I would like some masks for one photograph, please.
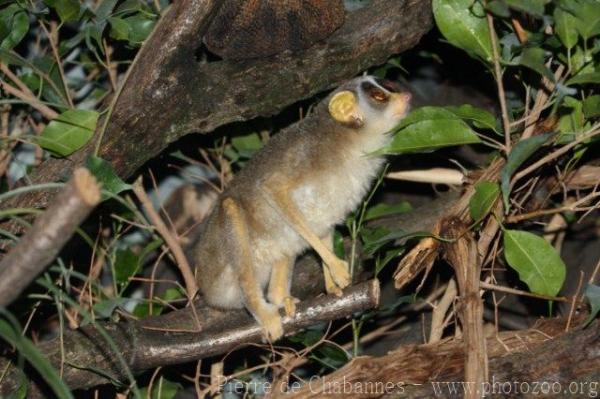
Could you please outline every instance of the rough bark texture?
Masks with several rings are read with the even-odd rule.
[[[21,239],[0,262],[0,306],[7,306],[20,295],[23,290],[52,262],[65,244],[69,240],[76,229],[101,200],[100,188],[94,176],[86,168],[79,168],[74,173],[73,177],[56,197],[52,205],[41,215],[37,217],[33,225]]]
[[[261,328],[245,310],[220,311],[212,308],[198,307],[196,313],[188,308],[143,320],[118,323],[105,323],[101,325],[122,355],[127,366],[134,374],[159,366],[183,363],[231,351],[253,342],[260,342],[263,336]],[[61,369],[61,360],[65,359],[63,379],[71,389],[86,388],[115,381],[127,382],[126,372],[107,340],[95,326],[90,325],[77,330],[66,331],[63,337],[64,358],[61,354],[61,346],[59,338],[42,343],[38,347],[56,369]],[[350,316],[355,313],[377,307],[379,299],[379,285],[376,279],[348,288],[341,297],[331,295],[311,299],[298,305],[297,311],[293,318],[284,317],[284,332],[289,333],[319,323]],[[20,380],[17,370],[11,365],[0,386],[0,396],[5,397],[13,394]],[[0,370],[7,370],[7,360],[0,360]],[[197,332],[197,325],[202,325],[202,331]],[[28,395],[36,396],[35,390]],[[306,283],[305,287],[315,286]]]
[[[481,261],[477,251],[477,244],[467,224],[456,218],[447,222],[444,227],[443,236],[455,240],[451,242],[443,242],[444,256],[453,269],[455,273],[459,293],[457,310],[460,317],[463,336],[465,359],[465,379],[480,385],[488,380],[487,367],[487,357],[486,342],[484,333],[483,306],[483,301],[480,294]],[[466,392],[465,399],[482,397],[475,392]]]
[[[413,0],[375,0],[369,6],[348,14],[344,24],[325,41],[297,53],[283,53],[269,58],[238,62],[226,61],[199,63],[195,58],[204,32],[218,3],[214,0],[181,0],[175,2],[162,18],[156,29],[140,51],[118,100],[101,143],[99,155],[110,162],[121,177],[127,178],[148,160],[180,137],[193,132],[207,133],[224,124],[274,114],[293,103],[335,86],[371,66],[383,63],[389,56],[403,51],[415,45],[432,26],[431,1]],[[68,159],[49,159],[31,175],[32,182],[47,182],[67,178],[75,166],[82,164],[87,156],[92,152],[97,143],[91,143]],[[45,206],[53,196],[52,192],[36,192],[13,201],[12,206],[35,207]]]
[[[497,385],[483,386],[483,392],[487,388],[492,397],[593,397],[594,386],[588,383],[596,381],[595,394],[599,393],[597,383],[600,376],[600,331],[597,321],[584,330],[573,330],[568,333],[563,332],[566,322],[563,318],[543,321],[537,328],[523,331],[501,332],[498,337],[487,338],[490,380]],[[460,383],[464,378],[464,366],[465,358],[462,340],[452,340],[435,344],[409,345],[380,358],[364,357],[356,358],[343,368],[310,384],[295,392],[275,396],[289,398],[399,398],[464,397]],[[545,382],[550,389],[562,388],[558,394],[548,395],[543,392],[541,382]],[[445,382],[458,382],[455,393],[451,393]],[[524,394],[516,389],[525,389],[529,385],[529,391]],[[438,386],[431,382],[442,382]],[[580,390],[573,393],[576,386]],[[538,389],[537,396],[533,390]]]

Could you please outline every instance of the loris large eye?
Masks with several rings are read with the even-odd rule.
[[[382,90],[378,88],[374,87],[369,90],[369,93],[370,97],[376,101],[380,102],[384,102],[388,101],[388,95]]]

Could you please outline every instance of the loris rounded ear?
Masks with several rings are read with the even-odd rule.
[[[329,112],[332,118],[338,122],[344,124],[354,127],[360,127],[363,123],[363,117],[360,110],[356,96],[353,92],[345,90],[337,93],[333,96],[329,102],[328,107]]]

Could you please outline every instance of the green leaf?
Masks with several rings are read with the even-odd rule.
[[[586,98],[583,102],[583,113],[587,119],[596,117],[600,116],[600,95],[593,95]]]
[[[129,43],[138,45],[142,43],[147,37],[151,32],[154,26],[155,21],[146,17],[141,13],[123,19],[129,27]]]
[[[558,7],[556,7],[554,11],[555,29],[557,34],[564,46],[568,49],[570,49],[576,45],[578,40],[578,32],[576,27],[578,20],[574,16]]]
[[[397,248],[385,252],[384,258],[378,258],[376,262],[375,269],[375,278],[380,273],[391,260],[403,254],[407,250],[403,247]]]
[[[500,17],[506,18],[510,16],[510,11],[507,5],[504,1],[505,0],[494,0],[487,2],[485,5],[487,10],[493,14]]]
[[[470,215],[473,221],[477,222],[484,218],[490,211],[500,193],[500,189],[497,183],[486,181],[482,181],[475,186],[475,193],[471,198],[469,204]]]
[[[58,67],[55,60],[49,56],[44,56],[46,57],[37,58],[32,61],[33,66],[29,65],[33,70],[41,85],[41,87],[31,91],[37,93],[41,88],[42,92],[42,96],[46,101],[53,102],[64,105],[67,109],[69,106],[67,100],[66,90],[64,90],[63,81]]]
[[[316,349],[315,353],[318,358],[323,362],[329,366],[336,368],[340,367],[348,362],[350,358],[349,354],[343,349],[340,346],[325,342]]]
[[[29,18],[27,13],[23,11],[12,12],[16,10],[20,10],[20,8],[15,5],[11,5],[5,9],[0,11],[0,48],[6,50],[10,50],[19,44],[29,30]]]
[[[335,229],[333,233],[333,241],[332,243],[334,252],[337,257],[341,259],[345,259],[345,253],[344,238],[340,231],[336,229]]]
[[[560,8],[570,13],[578,20],[575,26],[582,38],[586,41],[592,37],[600,34],[600,8],[597,0],[564,0],[558,2]]]
[[[104,299],[94,304],[93,308],[96,318],[110,318],[114,312],[116,308],[121,307],[130,300],[129,298],[119,297],[114,297],[110,298]]]
[[[375,253],[381,247],[389,242],[389,240],[382,241],[382,239],[390,234],[390,230],[383,226],[378,226],[373,228],[365,227],[362,228],[359,233],[364,244],[364,250],[367,255],[371,255]]]
[[[501,172],[501,187],[503,196],[503,200],[506,213],[509,209],[510,179],[515,171],[538,149],[555,133],[546,133],[546,134],[534,136],[519,142],[513,147],[508,157],[506,164]]]
[[[49,361],[29,339],[21,334],[17,326],[16,321],[10,323],[5,320],[0,319],[0,337],[11,345],[15,347],[17,352],[22,356],[38,371],[40,376],[47,382],[49,386],[58,398],[73,398],[72,394],[67,386],[62,380],[57,371]],[[8,314],[3,311],[4,315],[8,317]]]
[[[600,84],[600,72],[592,72],[590,73],[585,73],[576,75],[567,81],[566,85],[589,84]]]
[[[398,131],[412,124],[419,122],[423,120],[440,120],[449,119],[456,120],[460,118],[457,115],[444,107],[426,106],[417,108],[408,113],[393,130]]]
[[[176,396],[178,391],[181,389],[181,385],[175,382],[172,382],[166,379],[161,376],[159,380],[152,385],[151,392],[148,392],[148,388],[144,388],[140,390],[141,395],[143,398],[156,399],[172,399]]]
[[[73,21],[77,20],[80,12],[80,4],[78,0],[44,0],[44,3],[55,10],[59,16],[62,22],[66,22]]]
[[[150,242],[141,250],[139,254],[134,253],[130,248],[117,249],[115,255],[114,267],[115,273],[115,279],[122,289],[125,289],[129,283],[131,277],[135,276],[142,266],[146,257],[160,246],[164,242],[160,239],[157,239]]]
[[[399,230],[390,231],[384,227],[380,226],[373,229],[368,229],[364,228],[361,232],[361,237],[364,242],[364,252],[369,255],[373,254],[382,247],[388,243],[398,240],[404,241],[413,238],[429,237],[432,235],[427,232],[408,232],[398,229]]]
[[[19,56],[18,54],[8,51],[4,49],[0,46],[0,60],[8,65],[12,65],[23,66],[27,65],[27,61]]]
[[[117,40],[128,40],[130,31],[129,26],[122,18],[114,17],[109,17],[108,20],[111,26],[110,35],[113,38]]]
[[[506,260],[511,267],[518,272],[520,279],[527,284],[531,292],[543,295],[552,296],[556,296],[560,290],[564,282],[566,274],[566,266],[554,248],[543,238],[531,233],[525,231],[511,230],[504,230],[504,249]]]
[[[102,189],[112,194],[116,195],[124,191],[129,190],[133,187],[129,184],[125,183],[116,173],[110,163],[93,155],[86,159],[86,166],[101,185]]]
[[[116,250],[114,265],[115,275],[115,279],[118,284],[122,286],[129,284],[129,279],[134,276],[137,272],[140,265],[139,260],[139,256],[134,253],[130,248]]]
[[[179,289],[175,288],[168,288],[160,298],[166,303],[185,297]],[[133,315],[141,319],[148,317],[150,314],[150,309],[149,302],[139,303],[133,310]],[[159,303],[153,303],[152,311],[153,309],[152,315],[160,315],[165,308],[166,307]]]
[[[54,153],[61,156],[67,156],[80,148],[88,142],[92,136],[94,132],[99,114],[95,111],[76,109],[71,109],[64,112],[46,126],[42,133],[36,140],[41,147]]]
[[[307,347],[311,346],[315,344],[320,341],[323,337],[324,332],[320,329],[310,328],[304,331],[301,331],[289,337],[289,341],[296,343],[300,343]]]
[[[98,54],[97,50],[98,48],[103,55],[104,53],[104,46],[102,40],[103,27],[99,26],[95,24],[86,24],[82,29],[85,41],[86,46],[97,58],[101,58]]]
[[[256,133],[252,133],[247,135],[234,137],[231,139],[232,145],[239,155],[244,157],[249,158],[256,152],[262,148],[263,144],[258,134]]]
[[[469,104],[464,104],[460,106],[449,106],[443,107],[447,110],[453,113],[462,119],[470,120],[476,128],[487,129],[497,131],[497,127],[496,118],[492,114],[487,111],[480,108],[474,107]]]
[[[505,0],[507,5],[511,8],[520,11],[527,13],[533,16],[540,17],[544,17],[544,6],[551,0]]]
[[[485,15],[485,11],[480,2],[475,2],[472,0],[432,0],[433,11],[436,23],[439,29],[444,36],[451,44],[464,50],[472,56],[476,56],[488,62],[492,61],[493,55],[489,29]]]
[[[395,133],[392,142],[387,146],[379,151],[383,153],[396,154],[411,152],[423,152],[449,146],[482,142],[471,128],[455,114],[443,108],[437,107],[423,107],[413,111],[402,120],[398,127],[394,129]]]
[[[584,119],[583,106],[582,102],[572,97],[568,96],[565,97],[563,106],[561,110],[565,109],[569,111],[562,116],[559,120],[558,126],[561,133],[561,135],[576,133],[581,132],[584,128]]]
[[[383,217],[388,216],[410,212],[412,208],[411,204],[407,201],[402,201],[393,205],[382,203],[378,204],[369,208],[366,212],[363,220],[366,221]]]
[[[584,324],[587,325],[597,316],[600,309],[600,287],[592,284],[588,284],[584,292],[584,296],[587,298],[591,308],[590,315],[586,320]]]
[[[138,0],[126,0],[120,4],[117,8],[115,12],[115,14],[127,14],[139,11],[142,9],[142,5],[140,1]]]
[[[14,397],[14,399],[26,399],[29,385],[29,382],[27,378],[24,373],[21,373],[21,377],[18,389],[13,393]]]
[[[103,0],[97,8],[96,7],[95,13],[98,20],[104,20],[110,16],[118,0]]]
[[[548,79],[553,82],[555,80],[554,76],[550,70],[545,66],[545,52],[542,48],[536,47],[526,47],[522,52],[519,57],[516,58],[515,61],[524,66],[531,69],[540,74]]]

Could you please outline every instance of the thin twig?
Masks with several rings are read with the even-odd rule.
[[[497,39],[493,21],[493,17],[491,13],[487,13],[487,18],[492,46],[494,69],[495,78],[497,84],[498,96],[501,108],[503,128],[505,140],[505,152],[506,154],[510,153],[511,148],[510,127],[510,122],[507,109],[506,100],[502,77],[503,73],[500,66],[500,59],[497,47]]]
[[[453,277],[447,284],[444,294],[438,303],[433,308],[431,322],[430,334],[428,343],[435,343],[440,341],[443,335],[445,325],[444,320],[446,314],[451,307],[458,293],[456,283],[456,281]]]
[[[68,103],[71,108],[74,108],[74,104],[70,95],[65,73],[55,40],[58,32],[56,22],[52,21],[50,23],[51,29],[50,33],[42,20],[40,20],[39,23],[46,35],[50,44],[53,55],[57,64],[63,87]]]
[[[572,298],[572,300],[569,313],[566,324],[565,329],[566,332],[569,331],[573,316],[575,312],[576,306],[576,304],[580,302],[578,299],[579,295],[583,282],[584,278],[584,274],[583,271],[580,271],[580,277],[578,283],[577,288]]]
[[[4,90],[9,94],[14,96],[22,100],[41,113],[46,119],[51,120],[56,118],[59,114],[55,111],[46,105],[41,102],[37,97],[30,92],[25,92],[11,85],[2,79],[0,79],[0,87]]]
[[[596,135],[600,134],[600,123],[593,125],[588,131],[582,134],[575,140],[570,143],[565,145],[540,159],[521,171],[515,174],[514,178],[512,183],[513,185],[522,178],[532,172],[536,170],[545,164],[561,156],[582,142],[587,140]]]
[[[600,196],[600,192],[596,192],[586,195],[586,196],[571,204],[565,206],[549,209],[541,209],[521,214],[511,215],[506,218],[505,223],[516,223],[521,221],[548,215],[565,212],[586,212],[590,210],[598,207],[598,205],[586,207],[580,207],[581,204],[589,201],[595,198]]]
[[[534,298],[549,301],[566,302],[570,302],[570,299],[563,297],[555,297],[538,294],[533,293],[511,288],[485,282],[481,281],[479,286],[483,289],[489,290],[511,294],[521,296]]]
[[[142,177],[140,176],[133,186],[133,190],[141,204],[142,204],[149,218],[152,222],[157,231],[162,237],[174,256],[177,265],[184,279],[188,299],[193,299],[198,289],[193,271],[177,239],[172,233],[155,210],[150,199],[143,188]]]
[[[536,123],[539,119],[542,112],[547,106],[548,100],[555,87],[555,83],[544,76],[541,81],[541,86],[536,95],[535,101],[530,113],[527,117],[526,128],[521,136],[520,140],[524,140],[532,136],[536,128]],[[561,78],[565,66],[559,65],[554,74],[556,82]],[[550,67],[550,61],[545,66]]]

